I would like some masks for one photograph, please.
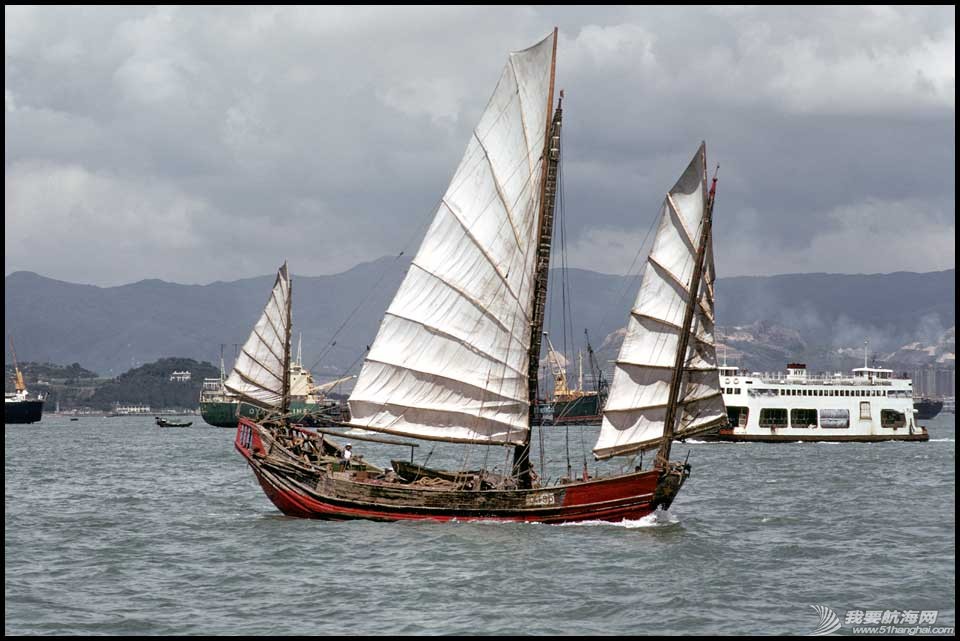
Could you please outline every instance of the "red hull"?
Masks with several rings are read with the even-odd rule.
[[[251,422],[241,418],[235,446],[251,467],[265,493],[282,513],[295,517],[336,520],[361,519],[384,521],[408,520],[467,521],[487,520],[517,522],[561,523],[595,520],[609,521],[634,520],[650,514],[659,507],[668,508],[686,477],[686,472],[666,474],[653,470],[546,488],[527,490],[426,490],[404,485],[355,480],[298,461],[277,444],[269,442],[268,432]]]

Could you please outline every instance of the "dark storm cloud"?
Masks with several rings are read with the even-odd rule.
[[[721,162],[716,234],[720,275],[821,271],[858,272],[943,269],[954,266],[955,9],[951,8],[497,8],[267,7],[219,8],[5,7],[5,271],[27,269],[70,281],[112,284],[150,277],[190,283],[268,274],[286,258],[300,274],[331,273],[403,249],[414,252],[510,51],[528,46],[559,25],[558,84],[565,88],[564,199],[570,264],[616,273],[625,271],[656,214],[662,197],[704,138],[711,162]]]

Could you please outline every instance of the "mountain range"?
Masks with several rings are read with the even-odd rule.
[[[782,369],[787,360],[805,359],[811,369],[845,369],[863,362],[864,338],[869,339],[869,356],[901,368],[929,365],[954,366],[955,269],[937,272],[851,275],[823,273],[721,278],[716,282],[716,314],[721,352],[751,370]],[[191,286],[150,279],[111,288],[57,281],[31,272],[15,272],[5,276],[5,327],[13,336],[20,361],[75,363],[109,377],[163,357],[181,357],[218,363],[222,344],[227,369],[231,367],[236,345],[243,344],[269,296],[275,275]],[[294,350],[302,332],[303,361],[319,380],[350,370],[355,373],[409,264],[408,257],[385,257],[330,276],[293,276]],[[601,364],[614,359],[640,281],[637,275],[623,277],[579,269],[552,270],[546,323],[553,346],[574,358],[587,329]]]

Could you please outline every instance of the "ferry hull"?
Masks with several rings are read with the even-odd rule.
[[[711,441],[746,442],[763,442],[767,443],[782,442],[873,442],[896,441],[929,441],[929,434],[925,428],[920,427],[913,432],[903,431],[899,433],[855,435],[833,434],[808,435],[798,434],[737,434],[731,429],[722,429],[712,434],[702,436],[696,438]]]
[[[279,510],[288,516],[330,520],[366,519],[380,521],[419,520],[452,521],[489,521],[559,523],[599,520],[604,521],[619,521],[647,516],[660,507],[667,510],[687,477],[689,466],[673,467],[669,473],[653,470],[532,490],[485,490],[481,491],[425,489],[403,484],[381,482],[302,463],[277,444],[263,427],[241,418],[234,446],[251,467],[263,491]]]
[[[43,400],[30,401],[4,402],[4,424],[26,424],[40,422],[42,418]]]

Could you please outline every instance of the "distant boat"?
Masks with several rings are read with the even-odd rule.
[[[315,384],[310,371],[302,365],[301,351],[298,347],[297,359],[289,365],[289,385],[291,393],[289,413],[293,422],[308,425],[328,424],[330,420],[348,420],[346,406],[327,398],[325,392],[354,377],[345,377],[319,385]],[[223,358],[221,353],[221,374],[219,378],[210,378],[204,379],[200,397],[200,414],[205,422],[213,426],[236,428],[241,410],[240,398],[234,393],[226,388],[225,381]],[[242,409],[242,415],[255,419],[263,418],[262,408],[245,403]]]
[[[152,409],[148,406],[140,404],[130,405],[124,405],[117,403],[112,411],[107,414],[108,417],[131,416],[138,416],[149,415]]]
[[[928,431],[918,424],[914,415],[911,382],[909,378],[897,378],[893,370],[866,366],[865,356],[865,367],[852,369],[852,377],[840,374],[809,375],[805,363],[789,363],[785,374],[780,372],[768,374],[742,372],[738,367],[724,365],[720,367],[721,382],[730,425],[719,429],[716,434],[705,436],[704,440],[747,442],[775,442],[792,443],[800,441],[852,442],[901,441],[928,441]]]
[[[42,395],[35,395],[32,399],[26,388],[23,376],[18,366],[11,335],[9,338],[14,367],[16,392],[10,393],[5,393],[4,414],[4,424],[27,424],[41,421],[44,401]]]
[[[192,425],[192,421],[188,421],[184,422],[172,420],[168,420],[158,416],[155,419],[156,424],[161,427],[189,427]]]
[[[916,418],[923,420],[931,419],[940,413],[943,409],[944,405],[944,401],[921,397],[914,399],[913,404],[916,411]]]
[[[590,359],[590,363],[597,390],[584,390],[583,363],[582,353],[578,354],[579,366],[578,387],[574,389],[568,386],[566,370],[545,331],[543,336],[547,339],[548,355],[554,381],[552,401],[538,402],[534,422],[541,425],[569,425],[600,424],[607,395],[608,386],[601,369],[596,365],[593,351],[588,339],[586,343]]]

